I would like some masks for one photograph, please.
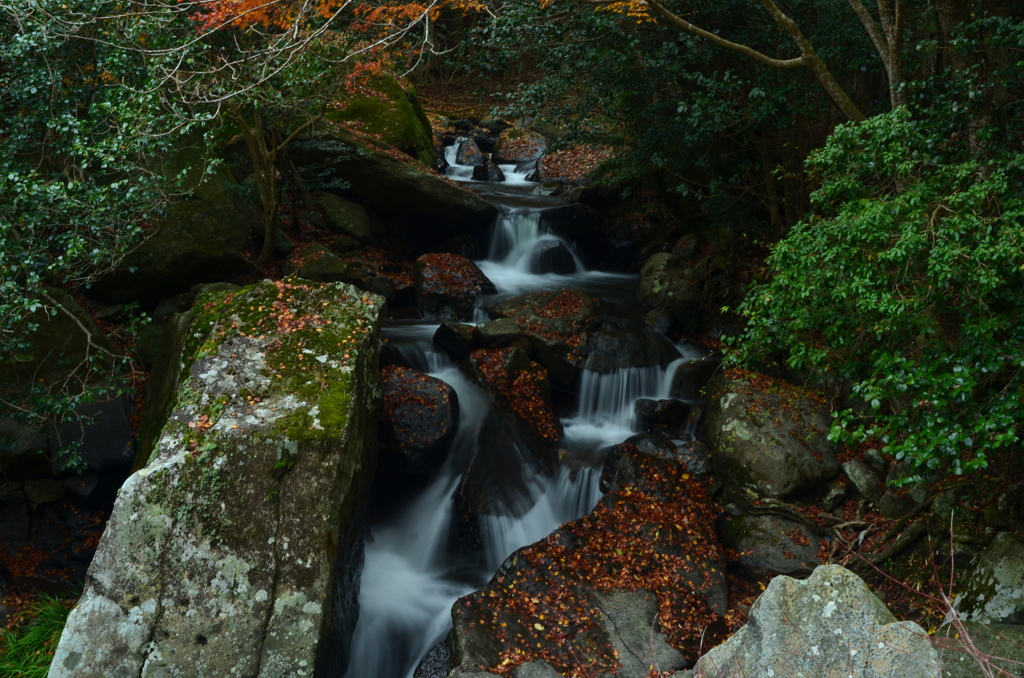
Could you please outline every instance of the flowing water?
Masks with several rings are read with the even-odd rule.
[[[383,333],[416,368],[450,384],[457,393],[461,409],[459,427],[444,465],[423,485],[396,499],[392,491],[387,507],[377,509],[366,544],[358,621],[347,678],[410,678],[423,655],[446,635],[451,625],[450,608],[457,598],[483,587],[503,561],[516,549],[539,540],[563,523],[587,514],[599,499],[600,464],[607,449],[636,433],[633,408],[637,398],[668,398],[672,375],[678,366],[698,356],[690,346],[678,346],[681,357],[665,367],[625,368],[604,375],[584,370],[580,386],[578,411],[563,420],[565,461],[551,476],[534,469],[531,452],[511,446],[509,454],[520,454],[525,490],[521,505],[503,515],[481,515],[480,525],[484,546],[480,553],[462,545],[455,534],[453,496],[479,442],[488,440],[484,428],[495,421],[489,397],[431,343],[437,322],[390,320]],[[450,177],[466,182],[501,209],[493,231],[488,258],[477,263],[498,289],[499,294],[479,301],[478,320],[488,319],[481,309],[498,298],[539,291],[578,288],[602,298],[601,317],[635,322],[634,276],[585,270],[578,258],[576,274],[538,274],[533,251],[542,240],[558,239],[541,221],[539,209],[561,202],[529,196],[533,185],[511,166],[501,166],[508,180],[501,185],[471,181],[472,168],[455,166],[455,147],[449,147]]]

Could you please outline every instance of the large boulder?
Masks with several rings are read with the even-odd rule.
[[[363,243],[371,241],[373,234],[370,216],[362,206],[333,194],[324,192],[317,195],[320,205],[320,209],[325,219],[328,229],[339,236],[344,236]]]
[[[320,243],[312,243],[294,251],[287,257],[282,267],[283,274],[287,276],[293,275],[316,282],[346,282],[350,284],[360,282],[363,272],[363,268],[350,262],[344,261]]]
[[[732,371],[714,377],[709,387],[710,401],[705,415],[707,434],[717,478],[725,483],[750,487],[763,497],[785,498],[830,481],[839,472],[838,446],[826,439],[832,422],[828,405],[802,390],[761,374]]]
[[[706,629],[705,643],[715,641],[716,615],[724,614],[727,601],[721,551],[711,525],[716,510],[702,485],[685,475],[685,467],[677,461],[642,454],[634,445],[621,445],[612,452],[618,459],[608,479],[609,490],[590,515],[562,526],[545,539],[510,556],[485,588],[458,600],[452,607],[453,627],[448,637],[454,667],[467,671],[472,668],[505,674],[531,663],[547,663],[560,675],[647,677],[656,663],[662,671],[680,670],[695,659]],[[538,672],[516,673],[523,676],[553,675],[537,665]]]
[[[522,128],[510,128],[503,131],[498,138],[494,151],[495,161],[501,163],[518,164],[539,159],[548,150],[548,141],[543,135]]]
[[[109,303],[152,302],[186,291],[197,283],[226,279],[252,269],[241,253],[251,244],[253,209],[241,196],[237,186],[209,199],[188,199],[170,205],[141,244],[126,255],[116,270],[102,277],[92,285],[89,293]]]
[[[692,319],[699,306],[700,300],[700,289],[694,282],[684,277],[684,265],[679,259],[668,253],[658,253],[647,259],[641,268],[637,289],[637,299],[640,304],[652,308],[663,308],[671,312],[677,323],[692,324]]]
[[[938,678],[941,674],[937,651],[929,643],[927,633],[913,621],[898,622],[860,578],[836,564],[817,567],[809,578],[803,581],[784,576],[775,577],[751,608],[747,623],[729,639],[700,658],[693,671],[694,678],[719,678],[723,676],[854,676],[858,678]]]
[[[395,77],[382,72],[356,84],[345,99],[334,104],[327,114],[329,120],[346,123],[364,133],[377,137],[384,143],[397,149],[429,166],[433,165],[434,160],[432,128],[412,88],[405,89]]]
[[[821,537],[807,529],[805,525],[779,516],[763,514],[746,514],[739,516],[722,517],[719,522],[719,532],[723,545],[737,554],[736,565],[747,573],[757,578],[778,574],[803,577],[808,575],[820,564],[817,556],[820,546]]]
[[[380,420],[381,468],[393,472],[408,474],[420,473],[436,467],[442,462],[449,443],[457,430],[459,419],[459,405],[456,391],[444,381],[399,365],[390,365],[381,370],[383,385],[383,408]]]
[[[1024,541],[1008,532],[1000,532],[981,554],[976,566],[966,579],[955,601],[955,607],[963,620],[981,623],[1014,624],[1024,623]]]
[[[420,256],[416,262],[417,282],[416,297],[418,310],[424,319],[435,319],[445,321],[472,320],[476,298],[481,295],[495,293],[496,289],[493,284],[474,263],[465,257],[455,254],[433,253]]]
[[[680,356],[675,346],[661,335],[653,332],[628,328],[622,328],[610,323],[605,323],[599,330],[590,334],[588,345],[588,357],[585,365],[588,370],[601,373],[606,373],[625,368],[665,365]]]
[[[381,299],[342,284],[308,285],[266,281],[248,288],[199,296],[180,354],[172,361],[182,374],[171,412],[147,465],[130,477],[121,490],[87,577],[85,591],[70,616],[53,660],[50,676],[77,678],[138,675],[306,676],[343,674],[356,615],[365,518],[364,510],[375,460],[376,413],[380,391],[376,354],[384,305]]]
[[[529,294],[504,300],[488,307],[486,312],[493,318],[512,318],[529,338],[536,358],[550,373],[552,380],[564,388],[571,389],[577,380],[589,349],[589,334],[601,323],[594,311],[600,303],[599,299],[578,290],[565,290]]]
[[[1024,627],[1005,624],[984,624],[973,622],[963,622],[956,624],[947,624],[944,635],[931,636],[930,640],[939,652],[943,678],[980,678],[1021,676],[1024,663]]]
[[[322,184],[330,191],[370,208],[388,224],[393,233],[400,235],[411,244],[425,249],[456,236],[471,234],[485,236],[497,213],[497,209],[475,194],[427,170],[421,163],[388,153],[388,148],[375,145],[370,141],[358,141],[343,129],[335,128],[331,133],[291,143],[290,154],[306,184]]]

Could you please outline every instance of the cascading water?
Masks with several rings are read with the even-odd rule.
[[[563,420],[565,463],[549,476],[530,466],[527,452],[523,459],[526,506],[505,515],[482,515],[479,522],[484,549],[476,553],[461,544],[455,534],[453,500],[462,475],[484,436],[480,430],[493,420],[490,398],[431,343],[437,323],[396,321],[385,326],[385,334],[413,366],[452,385],[458,396],[461,411],[459,427],[445,463],[420,490],[374,522],[366,546],[360,594],[360,614],[353,642],[347,678],[410,678],[423,655],[446,635],[451,623],[450,608],[457,598],[483,586],[499,566],[516,549],[539,540],[561,524],[587,514],[600,498],[598,482],[603,451],[635,434],[632,411],[637,397],[667,397],[674,368],[697,356],[681,346],[682,357],[666,367],[626,368],[605,375],[584,370],[577,414]],[[531,254],[541,240],[558,240],[541,222],[538,208],[498,206],[503,210],[495,226],[488,260],[477,263],[503,295],[577,287],[610,301],[609,310],[631,308],[635,276],[585,271],[577,259],[574,274],[537,273],[531,264]],[[467,170],[454,164],[457,146],[448,148],[453,179],[468,180]]]

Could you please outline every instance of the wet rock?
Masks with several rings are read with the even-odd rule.
[[[606,373],[625,368],[646,367],[665,365],[680,356],[676,347],[663,336],[655,333],[629,328],[622,328],[606,322],[599,330],[590,334],[588,344],[588,355],[585,365],[586,369],[595,372]]]
[[[751,608],[747,623],[728,640],[700,658],[692,673],[699,678],[717,678],[721,676],[799,676],[852,675],[861,678],[938,678],[940,671],[937,654],[928,641],[927,633],[913,621],[898,622],[879,600],[857,576],[837,565],[819,566],[808,579],[802,581],[783,576],[775,577]]]
[[[495,287],[472,261],[459,255],[440,253],[421,255],[416,261],[417,283],[417,307],[423,319],[433,319],[445,321],[471,320],[476,298],[481,295],[496,293]]]
[[[708,398],[708,388],[712,379],[721,369],[722,357],[720,353],[713,352],[679,366],[673,376],[670,391],[670,397],[690,402],[706,402]]]
[[[531,253],[530,268],[532,272],[540,274],[554,274],[567,275],[577,272],[577,267],[572,254],[563,242],[553,239],[545,239],[539,241],[534,247]]]
[[[532,349],[536,358],[550,373],[552,380],[564,388],[570,388],[574,386],[589,348],[589,335],[601,322],[593,311],[600,303],[599,299],[577,290],[535,293],[504,300],[486,308],[492,318],[512,318],[530,339]]]
[[[736,564],[749,575],[759,579],[776,574],[804,577],[810,574],[820,563],[816,555],[819,548],[820,536],[811,532],[804,525],[778,516],[746,514],[738,517],[725,516],[719,522],[719,533],[723,546],[740,554]]]
[[[507,179],[499,166],[492,162],[485,162],[485,163],[474,166],[472,177],[475,181],[494,182],[503,182]]]
[[[487,159],[475,141],[471,139],[460,142],[456,156],[456,163],[465,166],[478,166],[486,164]]]
[[[451,669],[450,652],[447,645],[443,641],[436,644],[421,660],[417,666],[412,678],[447,678]]]
[[[1000,532],[982,553],[975,568],[961,585],[961,590],[954,602],[954,606],[963,620],[987,624],[1024,624],[1024,541],[1006,532]]]
[[[684,269],[682,262],[671,254],[661,253],[652,256],[645,261],[641,269],[637,290],[637,299],[640,304],[652,308],[666,308],[679,323],[690,323],[699,306],[700,298],[700,291],[697,285],[683,277]]]
[[[448,637],[455,666],[519,670],[522,665],[543,660],[563,676],[573,669],[577,675],[609,675],[619,665],[615,676],[649,676],[651,662],[638,659],[646,655],[668,671],[680,669],[695,658],[701,642],[699,629],[690,634],[684,628],[705,629],[713,611],[723,612],[727,603],[721,552],[709,518],[716,510],[701,484],[685,477],[680,462],[643,455],[634,445],[619,446],[617,472],[609,491],[590,515],[562,526],[542,541],[514,552],[484,589],[458,600],[452,610],[454,626]],[[713,643],[717,629],[710,628],[703,641]]]
[[[67,488],[64,482],[54,479],[30,479],[25,481],[24,488],[25,497],[30,503],[37,504],[45,504],[58,501],[64,498]]]
[[[499,137],[494,150],[496,162],[515,164],[538,160],[547,151],[548,145],[547,139],[543,135],[520,128],[511,128],[503,131]]]
[[[551,449],[561,439],[563,432],[561,422],[550,403],[550,389],[547,370],[529,358],[525,351],[513,347],[496,349],[476,349],[470,355],[470,363],[478,381],[502,410],[511,416],[528,442],[540,448]]]
[[[482,348],[502,348],[515,345],[528,351],[528,341],[516,322],[509,318],[500,318],[495,320],[479,323],[476,326],[479,339],[479,343]]]
[[[654,429],[673,430],[678,429],[685,425],[690,408],[687,404],[681,401],[664,399],[660,400],[640,399],[635,402],[635,416],[641,427],[645,429]]]
[[[784,498],[832,480],[840,470],[836,458],[837,446],[826,438],[832,422],[828,406],[801,390],[765,376],[726,372],[715,377],[710,384],[710,399],[706,413],[707,436],[717,477],[730,484],[751,487],[763,497]]]
[[[314,243],[294,251],[287,257],[282,267],[282,271],[285,276],[293,275],[316,282],[342,282],[355,283],[360,281],[360,270],[343,261],[320,243]]]
[[[363,289],[383,297],[390,302],[394,302],[397,296],[397,291],[395,283],[391,278],[384,276],[372,276],[366,278],[360,286]]]
[[[866,465],[856,459],[845,462],[842,466],[843,470],[854,486],[862,496],[873,504],[877,504],[881,498],[884,490],[882,482]]]
[[[713,468],[712,465],[710,452],[705,444],[700,441],[673,441],[677,449],[677,453],[686,466],[691,475],[699,479],[705,478],[712,473]]]
[[[467,358],[471,350],[477,348],[478,331],[475,326],[452,322],[444,322],[438,328],[433,336],[433,343],[447,353],[454,361],[459,362]]]
[[[257,674],[272,667],[278,676],[312,674],[313,666],[329,675],[343,673],[356,614],[366,504],[373,467],[379,387],[376,354],[384,301],[350,286],[265,281],[248,288],[201,297],[186,333],[187,340],[172,362],[180,367],[183,379],[149,464],[124,483],[89,571],[85,592],[68,619],[50,671],[52,678],[139,675],[144,671],[169,675]],[[248,309],[261,306],[274,311],[253,316]],[[348,358],[336,348],[345,341]]]
[[[333,194],[324,192],[316,194],[327,228],[336,235],[350,238],[362,243],[369,242],[373,236],[370,217],[365,208],[360,205]]]
[[[402,366],[391,365],[380,370],[383,383],[383,407],[380,419],[380,468],[389,473],[418,474],[435,468],[442,462],[449,443],[457,430],[459,418],[459,405],[456,392],[451,386],[441,380]]]
[[[653,331],[661,334],[665,334],[671,329],[673,322],[671,312],[666,309],[660,308],[656,308],[647,312],[644,317],[644,325]]]

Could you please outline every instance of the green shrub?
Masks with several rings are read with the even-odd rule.
[[[0,630],[0,678],[44,678],[48,674],[53,655],[59,641],[70,611],[67,605],[61,600],[43,596],[26,614],[32,620],[16,630],[10,631]]]

